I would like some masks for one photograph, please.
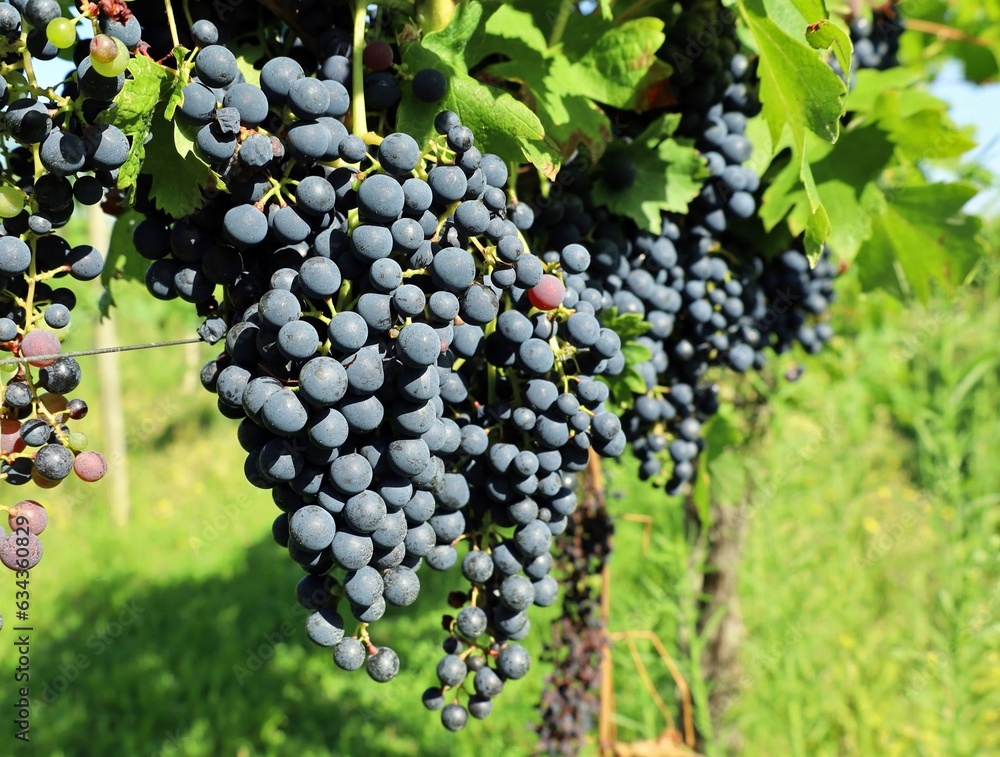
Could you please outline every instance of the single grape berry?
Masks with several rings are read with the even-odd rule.
[[[435,69],[427,68],[417,72],[413,80],[413,92],[417,99],[429,103],[437,102],[442,99],[447,91],[447,81],[443,73]]]
[[[86,451],[77,455],[73,464],[73,470],[80,479],[86,482],[95,482],[100,480],[106,474],[108,466],[107,460],[102,454],[92,451]]]
[[[551,274],[545,274],[537,284],[528,291],[528,298],[532,305],[540,310],[548,311],[557,308],[562,302],[566,294],[566,290],[559,278]]]
[[[392,48],[388,43],[376,40],[368,43],[365,48],[363,54],[363,64],[373,71],[379,72],[384,71],[390,67],[394,60],[394,54]]]

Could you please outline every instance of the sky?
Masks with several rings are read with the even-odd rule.
[[[968,82],[963,78],[961,66],[954,62],[947,65],[932,84],[931,91],[937,96],[949,103],[949,111],[953,120],[961,126],[971,126],[975,128],[975,136],[978,146],[966,155],[965,159],[985,166],[1000,178],[1000,84],[975,85]],[[971,212],[1000,215],[1000,181],[996,186],[982,193],[971,201],[967,209]]]

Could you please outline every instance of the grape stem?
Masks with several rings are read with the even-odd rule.
[[[175,48],[180,46],[178,33],[171,0],[164,0],[167,21],[171,36],[173,47]]]
[[[570,15],[574,7],[574,0],[562,0],[556,17],[554,22],[548,44],[549,48],[555,47],[561,40],[567,24]]]
[[[182,0],[182,10],[187,23],[189,28],[191,28],[194,26],[194,22],[193,17],[190,10],[189,0]]]
[[[364,35],[367,17],[367,5],[365,0],[356,0],[354,23],[352,62],[352,130],[354,135],[363,138],[368,132],[366,116],[366,108],[364,95],[363,66]]]

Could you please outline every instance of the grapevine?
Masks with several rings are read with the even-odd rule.
[[[602,496],[585,486],[586,507],[577,507],[583,471],[628,454],[637,458],[640,477],[671,497],[691,490],[707,452],[707,432],[723,405],[721,387],[793,348],[815,355],[835,338],[828,311],[847,252],[838,246],[804,154],[858,124],[844,104],[858,71],[884,72],[898,64],[902,24],[893,3],[843,19],[807,19],[800,41],[781,30],[823,99],[808,115],[777,113],[775,91],[795,93],[767,55],[775,34],[753,8],[696,0],[609,12],[612,4],[561,3],[546,36],[530,3],[391,3],[82,1],[70,15],[54,0],[0,3],[0,102],[6,139],[0,147],[0,369],[5,372],[0,422],[0,480],[49,490],[72,474],[89,483],[103,478],[108,463],[76,428],[89,406],[76,396],[82,365],[62,350],[77,295],[56,280],[101,278],[110,253],[141,261],[149,296],[188,303],[200,319],[199,337],[218,351],[199,374],[246,455],[243,475],[274,502],[273,541],[305,574],[290,591],[308,613],[304,633],[338,667],[388,684],[402,665],[379,620],[416,602],[426,568],[455,579],[442,611],[442,655],[421,701],[452,732],[486,716],[534,665],[523,641],[533,632],[530,609],[560,604],[540,725],[542,750],[574,754],[599,711],[597,684],[608,647],[599,591],[588,579],[607,568],[613,525]],[[0,539],[0,562],[16,571],[36,567],[49,511],[38,501],[23,498],[7,507],[11,532]],[[60,234],[78,205],[95,205],[134,224],[128,251],[70,245]],[[40,87],[33,66],[63,53],[74,61],[71,73],[57,87]],[[805,37],[834,25],[854,58]],[[514,62],[519,44],[544,63],[542,72]]]

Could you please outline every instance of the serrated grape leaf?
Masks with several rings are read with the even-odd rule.
[[[837,145],[831,145],[810,134],[806,139],[808,151],[813,161],[812,168],[816,191],[827,214],[831,227],[826,241],[837,255],[849,262],[853,259],[862,243],[871,236],[872,217],[882,212],[881,193],[876,183],[893,158],[893,145],[884,132],[870,125],[846,130]],[[760,217],[768,232],[785,220],[793,236],[806,233],[812,216],[811,204],[801,183],[799,167],[790,160],[774,177],[762,199]]]
[[[652,359],[652,353],[650,349],[644,345],[633,342],[628,342],[623,344],[621,350],[627,366],[635,366]]]
[[[671,70],[654,56],[664,38],[661,21],[648,18],[614,27],[596,14],[572,17],[563,39],[577,39],[584,29],[592,44],[581,53],[566,42],[550,48],[536,21],[537,13],[505,3],[492,12],[484,24],[481,44],[466,49],[465,60],[470,69],[498,53],[505,59],[486,68],[483,74],[517,84],[521,89],[521,99],[537,113],[544,129],[547,143],[558,145],[562,158],[570,157],[582,144],[593,162],[598,161],[613,138],[613,126],[597,103],[619,107],[645,106],[652,91],[666,81]]]
[[[827,142],[837,142],[846,93],[845,84],[805,41],[803,28],[798,38],[792,36],[768,16],[762,0],[740,0],[739,6],[759,52],[760,99],[763,105],[763,116],[769,127],[772,143],[777,147],[783,144],[783,134],[787,131],[795,165],[810,204],[810,214],[806,229],[806,250],[815,258],[832,229],[831,221],[819,195],[810,165],[811,159],[807,149],[806,135],[809,131]]]
[[[603,326],[615,332],[623,343],[629,342],[649,331],[651,324],[646,321],[637,313],[618,313],[617,308],[612,307],[602,311],[600,319]]]
[[[863,70],[858,72],[855,86],[848,97],[847,108],[854,119],[875,122],[890,134],[892,141],[902,149],[902,157],[914,160],[921,158],[946,158],[957,157],[976,145],[967,131],[957,127],[948,115],[949,105],[923,88],[921,77],[905,69],[891,69],[886,71]]]
[[[654,18],[641,18],[612,27],[603,33],[579,60],[573,61],[570,71],[570,78],[564,82],[568,92],[588,97],[593,100],[615,107],[632,109],[635,105],[636,93],[650,70],[656,62],[656,53],[665,40],[662,21]],[[664,68],[664,76],[670,72]]]
[[[922,159],[941,160],[957,157],[974,148],[976,144],[968,129],[960,129],[949,117],[947,103],[919,88],[910,87],[905,89],[884,89],[875,100],[866,117],[888,133],[890,140],[895,144],[900,161],[913,163]]]
[[[709,174],[704,160],[688,140],[676,140],[671,137],[680,120],[680,114],[666,114],[652,123],[644,132],[629,143],[617,141],[610,145],[604,159],[605,165],[617,161],[628,161],[635,166],[636,177],[627,188],[615,191],[609,188],[602,177],[595,182],[592,196],[596,205],[604,205],[615,214],[632,218],[640,228],[658,234],[662,228],[661,212],[685,212],[688,204],[696,197]]]
[[[129,155],[119,171],[117,186],[130,195],[141,172],[152,176],[151,196],[159,208],[176,217],[193,212],[201,203],[201,193],[191,189],[204,187],[211,175],[205,176],[205,168],[190,161],[184,161],[173,148],[173,128],[169,121],[182,99],[182,91],[189,66],[184,65],[185,48],[178,47],[172,52],[181,75],[144,56],[130,58],[129,68],[132,78],[127,79],[113,106],[103,113],[100,121],[118,126],[131,140]]]
[[[598,160],[613,137],[611,122],[601,109],[586,97],[568,92],[572,87],[571,64],[561,52],[549,50],[543,35],[533,22],[531,15],[510,6],[502,6],[486,21],[484,43],[479,49],[476,57],[485,56],[502,50],[508,61],[488,67],[485,71],[492,77],[515,83],[521,87],[521,99],[538,115],[548,142],[559,146],[562,159],[568,157],[581,145],[585,145],[593,162]]]
[[[425,35],[422,40],[404,45],[403,64],[410,71],[416,72],[424,68],[436,68],[448,78],[448,90],[441,102],[423,103],[413,95],[412,88],[406,87],[399,107],[396,128],[412,135],[420,141],[426,141],[434,137],[433,120],[437,113],[446,109],[453,110],[475,134],[479,149],[495,153],[508,162],[521,162],[522,156],[552,178],[558,169],[559,157],[556,151],[543,141],[544,129],[537,116],[525,105],[506,92],[486,85],[469,75],[465,57],[467,48],[476,49],[473,38],[482,33],[483,9],[479,2],[470,2],[458,6],[450,23],[442,30]]]
[[[144,55],[130,58],[128,69],[133,78],[126,78],[122,91],[115,98],[114,105],[103,112],[98,121],[116,126],[132,141],[128,157],[119,170],[117,187],[128,192],[134,187],[145,156],[144,144],[158,104],[172,89],[169,82],[176,78],[174,73]]]
[[[176,46],[173,51],[178,74],[164,84],[165,90],[161,96],[166,100],[165,111],[165,117],[169,120],[173,119],[176,110],[181,104],[183,100],[183,89],[190,80],[190,74],[194,64],[190,62],[186,63],[185,58],[189,51],[182,46]]]
[[[978,191],[975,186],[958,182],[949,184],[931,184],[890,188],[885,191],[888,202],[885,212],[873,221],[873,236],[860,250],[856,262],[861,282],[866,288],[884,288],[897,293],[906,288],[921,300],[930,295],[932,281],[951,287],[961,282],[984,251],[978,236],[982,224],[980,219],[963,213],[962,208]],[[906,280],[901,285],[900,276]]]
[[[151,138],[146,146],[142,173],[151,176],[150,196],[160,210],[175,218],[189,215],[201,207],[205,199],[201,190],[210,185],[213,179],[213,171],[195,155],[182,152],[178,148],[177,135],[181,130],[173,123],[166,121],[164,110],[161,106],[156,111],[152,120]]]
[[[133,210],[128,210],[115,220],[109,242],[105,265],[100,278],[104,291],[99,302],[99,310],[102,317],[108,317],[111,307],[115,306],[112,290],[112,281],[121,279],[143,281],[149,262],[142,258],[136,250],[132,240],[134,228],[145,216]]]
[[[846,77],[846,84],[850,89],[852,70],[851,65],[852,61],[853,45],[847,32],[836,24],[826,19],[823,19],[807,26],[806,39],[814,49],[832,49],[839,65]]]

